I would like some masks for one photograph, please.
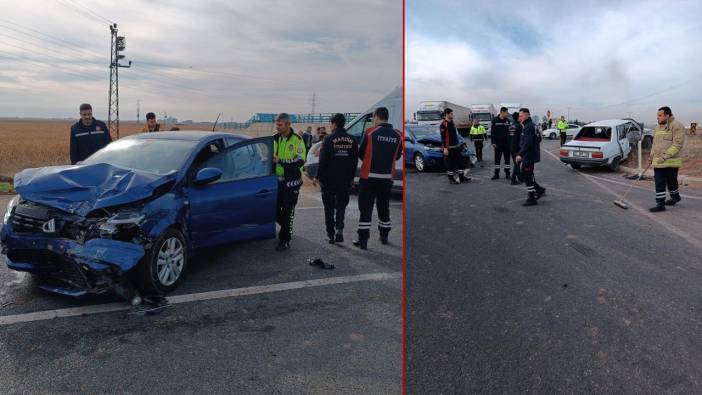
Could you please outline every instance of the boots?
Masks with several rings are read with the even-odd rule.
[[[360,238],[358,239],[353,241],[353,245],[363,250],[367,250],[367,240],[361,239]]]
[[[536,198],[537,200],[541,198],[542,196],[546,195],[546,189],[542,187],[538,186],[536,192]]]
[[[681,201],[681,196],[678,194],[674,194],[676,195],[671,195],[671,198],[665,201],[665,205],[669,206],[673,206],[679,202]]]
[[[506,169],[505,172],[505,179],[509,179],[511,178],[510,173],[510,169]]]
[[[494,172],[494,174],[492,178],[491,179],[491,180],[495,180],[499,179],[499,169],[496,169]]]
[[[654,207],[649,209],[649,211],[653,213],[657,212],[661,212],[666,211],[665,203],[663,202],[657,202],[657,205]]]
[[[390,244],[389,243],[388,235],[383,235],[381,234],[379,238],[380,242],[384,245]]]
[[[344,239],[343,234],[341,230],[337,230],[337,232],[335,236],[335,242],[338,243],[343,243],[344,241]]]
[[[533,206],[538,204],[537,200],[534,194],[530,193],[527,200],[521,205],[526,206]]]

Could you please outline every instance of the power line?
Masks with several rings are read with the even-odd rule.
[[[112,25],[116,23],[115,22],[102,16],[98,14],[88,7],[87,7],[81,3],[77,0],[64,0],[74,4],[75,4],[83,9],[92,15]]]
[[[76,51],[81,51],[97,57],[101,57],[105,55],[97,52],[87,49],[83,46],[78,45],[63,39],[58,38],[42,32],[38,30],[6,20],[0,19],[0,26],[18,33],[37,39],[52,43],[52,45],[56,45]],[[22,29],[36,33],[37,34],[26,33],[28,32],[6,25],[11,24]],[[42,38],[38,35],[44,36]]]
[[[70,57],[71,59],[67,59],[65,60],[73,62],[76,60],[76,56],[74,54],[70,54],[48,47],[36,44],[30,41],[25,40],[0,32],[0,36],[4,36],[12,39],[16,41],[36,47],[48,51],[53,52],[60,55]],[[17,48],[33,52],[31,49],[20,47]],[[2,43],[4,44],[11,45],[6,42]],[[45,55],[44,53],[38,53],[41,55]],[[83,60],[87,60],[87,58],[82,58]],[[96,62],[91,62],[94,64]]]
[[[61,4],[63,4],[82,16],[87,17],[89,21],[92,21],[104,27],[104,22],[99,22],[94,19],[96,16],[90,13],[84,9],[72,3],[67,0],[56,0]],[[112,23],[106,19],[98,16],[98,19],[101,19],[107,23],[108,25]]]

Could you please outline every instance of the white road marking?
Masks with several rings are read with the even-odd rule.
[[[672,233],[677,235],[696,247],[702,249],[702,241],[682,230],[654,215],[647,210],[636,204],[628,200],[627,203],[630,207],[649,219],[662,226]],[[576,173],[582,176],[599,187],[617,198],[621,198],[621,193],[618,193],[600,182],[592,176],[583,173],[577,170]],[[546,150],[542,150],[551,156],[560,161],[560,158]]]
[[[402,278],[402,272],[385,272],[383,273],[373,273],[350,276],[344,276],[291,282],[222,290],[173,296],[167,297],[168,302],[172,304],[191,303],[189,302],[212,300],[292,290],[313,287],[368,281],[384,281]],[[104,304],[42,311],[12,315],[0,316],[0,326],[18,323],[39,321],[69,317],[84,316],[103,313],[129,310],[133,308],[125,303],[110,303]]]

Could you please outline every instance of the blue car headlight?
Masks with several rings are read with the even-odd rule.
[[[125,228],[139,225],[145,217],[141,212],[132,212],[128,211],[126,212],[120,212],[115,214],[100,225],[99,229],[101,235],[111,235]]]
[[[14,196],[10,201],[7,206],[3,219],[3,224],[5,224],[6,225],[9,221],[9,219],[18,203],[19,203],[19,196]]]

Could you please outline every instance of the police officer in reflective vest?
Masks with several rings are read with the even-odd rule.
[[[563,115],[560,119],[558,122],[557,127],[559,131],[560,139],[560,145],[562,146],[566,143],[568,124]]]
[[[349,202],[349,193],[353,183],[358,163],[358,142],[354,137],[348,134],[344,128],[346,120],[343,114],[337,113],[331,119],[332,133],[323,140],[319,158],[319,165],[315,183],[321,183],[322,199],[324,207],[326,228],[329,244],[344,242],[343,233],[346,208]]]
[[[362,249],[367,249],[367,244],[370,234],[373,207],[376,200],[379,222],[380,241],[384,244],[388,244],[388,235],[391,229],[391,225],[389,204],[395,170],[395,161],[401,158],[402,152],[402,134],[388,122],[389,116],[388,108],[378,107],[373,114],[374,126],[366,130],[362,138],[359,148],[359,158],[362,162],[359,184],[359,193],[358,200],[360,215],[358,226],[358,239],[352,243]]]
[[[681,151],[683,147],[685,139],[685,129],[683,125],[674,118],[670,107],[665,106],[658,109],[657,116],[658,124],[654,132],[654,137],[649,160],[654,169],[654,174],[656,198],[656,206],[650,209],[651,212],[658,212],[666,210],[666,205],[673,206],[682,200],[678,190],[678,182],[677,178],[679,169],[682,165]],[[670,199],[666,201],[666,187],[670,195]]]
[[[483,143],[485,139],[487,134],[483,125],[480,124],[477,118],[473,120],[473,124],[469,132],[470,138],[474,143],[476,154],[477,160],[482,163],[483,160]]]
[[[80,105],[79,109],[81,119],[71,127],[70,136],[70,160],[72,164],[82,161],[112,142],[108,127],[104,122],[96,120],[92,115],[92,108],[90,104],[85,103]]]
[[[499,179],[500,166],[503,158],[505,176],[506,180],[510,178],[511,161],[510,150],[510,140],[509,131],[510,123],[508,111],[507,107],[501,107],[500,110],[499,115],[493,118],[491,128],[491,142],[494,149],[494,164],[495,162],[494,174],[491,180],[495,180]]]
[[[276,133],[274,137],[274,155],[275,171],[278,178],[278,190],[277,221],[280,226],[279,243],[276,250],[281,251],[289,249],[292,235],[295,210],[299,194],[299,190],[302,184],[302,170],[306,156],[305,144],[301,136],[295,133],[291,127],[291,119],[288,113],[281,113],[276,117],[275,124]]]

